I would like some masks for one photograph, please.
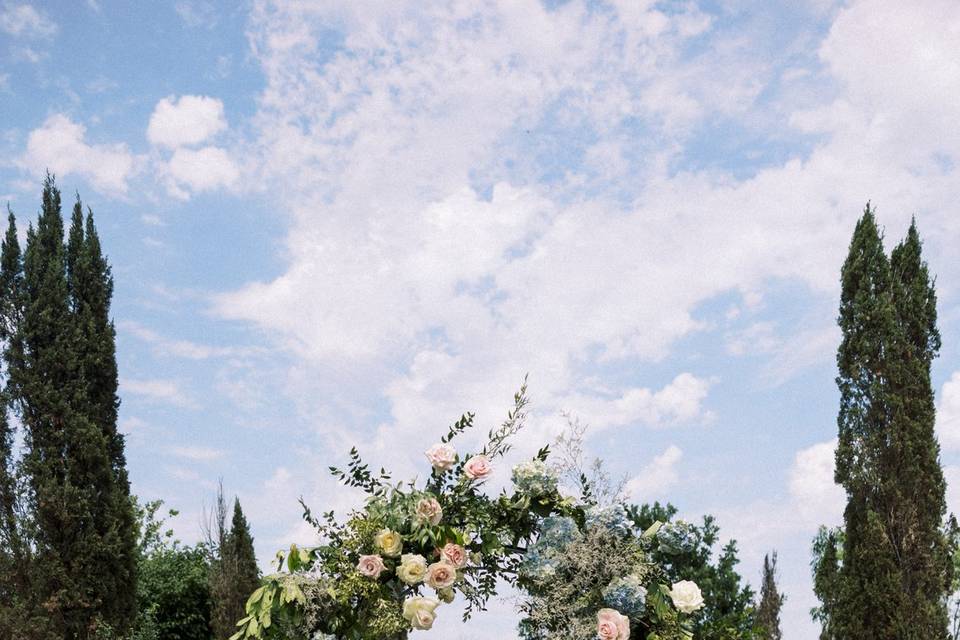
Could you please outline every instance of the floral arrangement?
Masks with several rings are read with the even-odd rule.
[[[431,629],[442,607],[459,596],[465,601],[464,621],[485,607],[501,579],[528,591],[520,629],[527,638],[599,638],[603,640],[626,640],[632,631],[642,630],[649,640],[688,638],[681,617],[703,604],[694,584],[661,585],[662,570],[647,560],[646,551],[657,539],[659,524],[637,537],[622,505],[603,507],[560,496],[558,470],[548,464],[549,447],[542,448],[534,458],[512,468],[512,490],[491,496],[482,488],[510,447],[509,441],[523,426],[527,401],[525,384],[514,397],[514,406],[501,426],[489,432],[486,444],[478,451],[461,455],[452,441],[473,425],[473,413],[462,416],[441,440],[424,452],[432,472],[422,487],[413,482],[394,483],[384,468],[375,474],[353,449],[346,471],[332,466],[330,472],[348,486],[361,488],[368,496],[364,507],[339,523],[330,511],[317,518],[304,504],[304,518],[317,528],[322,545],[277,553],[277,572],[266,577],[247,602],[246,614],[232,640],[278,638],[302,640],[401,640],[414,630]]]

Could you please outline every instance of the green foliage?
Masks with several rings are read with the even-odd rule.
[[[211,605],[208,582],[208,564],[205,550],[200,547],[183,547],[175,546],[157,550],[141,560],[139,567],[138,598],[141,610],[150,615],[159,636],[165,640],[209,640],[211,636],[210,617]]]
[[[748,584],[743,584],[735,568],[739,564],[736,542],[732,540],[719,548],[719,529],[712,516],[706,515],[700,526],[689,524],[693,543],[689,549],[676,553],[655,549],[651,554],[654,561],[663,566],[668,580],[673,582],[683,579],[695,581],[704,594],[705,606],[690,617],[695,638],[705,640],[730,640],[754,637],[755,624],[754,593]],[[637,530],[645,531],[659,523],[673,522],[677,512],[673,505],[656,503],[628,507],[628,512]]]
[[[259,587],[260,575],[256,560],[252,535],[237,498],[234,503],[233,515],[230,529],[226,534],[211,568],[210,584],[213,601],[212,619],[215,637],[219,640],[226,640],[236,632],[236,621],[245,616],[245,605],[250,594]]]
[[[208,582],[209,565],[207,548],[202,544],[191,547],[181,545],[167,524],[167,519],[178,515],[176,510],[168,510],[163,514],[163,501],[157,500],[141,505],[133,498],[133,512],[137,514],[138,583],[136,596],[138,616],[129,636],[117,633],[115,637],[127,640],[211,640],[211,600]]]
[[[60,194],[51,175],[44,182],[42,208],[35,227],[28,228],[26,249],[21,256],[12,212],[0,255],[0,336],[7,379],[0,398],[4,413],[14,411],[23,427],[24,452],[20,460],[11,461],[9,421],[0,424],[0,518],[5,542],[0,567],[16,591],[15,599],[0,595],[0,609],[14,608],[12,618],[29,621],[44,619],[30,635],[85,639],[108,628],[125,634],[136,616],[136,556],[134,522],[121,437],[116,430],[117,384],[113,328],[108,318],[112,289],[109,267],[101,254],[91,213],[84,224],[80,201],[75,205],[69,244],[65,246]]]
[[[775,550],[771,556],[765,556],[761,582],[761,597],[756,613],[756,620],[759,640],[782,640],[782,634],[780,626],[780,610],[786,597],[779,592],[776,577],[777,554]]]
[[[936,325],[936,294],[926,265],[922,260],[920,239],[914,223],[888,259],[869,203],[856,227],[843,270],[839,322],[843,335],[837,358],[840,396],[836,479],[848,493],[842,537],[822,530],[815,542],[814,579],[822,605],[813,612],[823,625],[822,638],[935,639],[947,637],[946,601],[952,579],[951,548],[944,530],[945,486],[934,429],[935,413],[930,367],[941,345]]]

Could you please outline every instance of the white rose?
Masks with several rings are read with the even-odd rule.
[[[396,574],[399,579],[406,584],[413,585],[421,583],[425,578],[427,571],[427,561],[422,555],[416,554],[404,554],[401,558],[401,563],[396,569]]]
[[[400,555],[402,550],[402,538],[400,534],[394,531],[388,529],[384,529],[377,533],[374,539],[375,544],[385,556],[392,557],[396,557]]]
[[[433,468],[442,471],[449,470],[455,464],[457,454],[455,449],[451,444],[443,443],[438,443],[430,447],[425,453]]]
[[[407,598],[404,602],[402,615],[411,625],[414,629],[423,630],[427,630],[431,628],[436,617],[435,610],[440,604],[439,600],[430,597],[422,596],[412,596]]]
[[[704,600],[700,589],[694,582],[685,580],[673,584],[672,588],[669,593],[675,607],[680,611],[687,614],[692,613],[704,606]]]
[[[492,466],[488,457],[482,454],[472,456],[465,464],[463,470],[465,475],[472,480],[485,480],[492,472]]]
[[[442,509],[438,501],[432,497],[420,499],[416,505],[415,512],[417,518],[434,526],[438,525],[442,517]]]

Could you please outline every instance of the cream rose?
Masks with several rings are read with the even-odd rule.
[[[485,480],[492,472],[492,466],[488,457],[482,454],[473,456],[466,462],[463,469],[465,474],[469,478],[473,480]]]
[[[397,577],[403,582],[410,585],[422,583],[427,573],[427,561],[422,555],[416,554],[404,554],[401,558],[400,564],[396,570]]]
[[[435,610],[440,604],[439,600],[430,597],[422,596],[410,596],[404,602],[402,615],[411,625],[414,629],[423,630],[429,630],[432,626],[436,617]]]
[[[440,555],[442,559],[448,562],[458,569],[462,569],[466,566],[468,559],[468,555],[466,551],[461,545],[453,543],[448,543],[440,550]]]
[[[682,612],[688,614],[698,610],[704,606],[704,600],[700,589],[694,582],[685,580],[673,584],[669,594],[675,607]]]
[[[430,447],[424,454],[430,462],[434,469],[441,471],[446,471],[453,467],[456,461],[457,454],[455,449],[452,445],[445,443],[437,443]]]
[[[419,499],[415,509],[415,514],[418,519],[429,523],[434,526],[438,524],[442,517],[442,509],[438,501],[432,497]]]
[[[443,589],[451,587],[455,582],[457,578],[456,567],[445,561],[441,561],[430,565],[427,569],[425,580],[424,580],[427,585],[435,589]]]
[[[377,579],[386,567],[380,555],[373,554],[371,555],[361,555],[356,569],[363,575],[370,578]]]
[[[402,551],[402,539],[399,533],[388,529],[384,529],[377,533],[374,539],[374,543],[385,556],[390,557],[396,557],[400,555]]]
[[[605,608],[599,611],[597,615],[597,635],[600,640],[627,640],[630,636],[630,632],[629,619],[624,615],[613,609]]]

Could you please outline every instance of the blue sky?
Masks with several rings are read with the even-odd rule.
[[[356,497],[336,487],[324,474],[356,442],[372,461],[411,476],[425,471],[422,452],[451,420],[471,409],[485,427],[499,420],[526,371],[535,407],[517,458],[556,436],[567,410],[591,425],[588,448],[627,480],[635,500],[671,500],[687,517],[715,513],[725,535],[740,541],[743,575],[756,585],[764,552],[778,548],[787,600],[784,623],[788,640],[812,640],[809,541],[819,523],[838,522],[843,498],[831,481],[837,395],[833,381],[839,270],[854,222],[870,198],[893,246],[916,214],[932,270],[937,274],[944,348],[934,370],[950,507],[960,508],[960,342],[960,220],[955,199],[960,151],[960,6],[948,0],[767,3],[759,0],[560,2],[297,2],[282,0],[216,4],[196,0],[138,6],[106,0],[35,3],[5,0],[0,3],[0,193],[23,221],[36,214],[44,169],[93,208],[114,269],[124,431],[135,492],[179,508],[178,534],[193,541],[218,479],[243,500],[263,563],[290,540],[311,541],[295,502],[301,494],[315,507],[347,509]],[[493,629],[510,638],[514,616],[507,602],[465,629],[452,611],[428,637],[480,638]]]

